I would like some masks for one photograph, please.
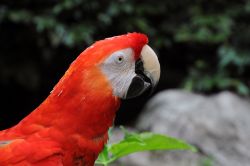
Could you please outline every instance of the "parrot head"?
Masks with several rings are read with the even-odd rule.
[[[75,62],[79,63],[78,66],[82,66],[82,68],[86,68],[95,66],[99,68],[111,86],[112,87],[113,95],[122,99],[126,99],[136,97],[140,95],[146,91],[154,88],[157,84],[159,80],[160,76],[160,65],[157,57],[155,53],[150,46],[147,45],[148,39],[146,35],[138,33],[129,33],[127,34],[113,37],[98,41],[81,53],[81,54]]]

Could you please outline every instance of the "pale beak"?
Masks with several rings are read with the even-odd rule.
[[[141,58],[136,61],[135,70],[136,75],[133,79],[127,93],[126,98],[132,98],[140,95],[144,92],[149,89],[153,90],[157,84],[159,80],[160,76],[160,66],[157,55],[156,54],[153,50],[152,48],[147,45],[145,45],[142,49],[141,54]]]
[[[142,50],[141,53],[141,59],[143,63],[144,69],[144,74],[151,79],[154,88],[156,86],[159,80],[160,76],[160,64],[158,60],[158,58],[156,54],[150,46],[146,45],[145,45]]]

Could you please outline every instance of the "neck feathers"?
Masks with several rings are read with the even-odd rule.
[[[94,139],[104,136],[110,126],[112,126],[115,114],[120,104],[120,100],[112,94],[112,89],[105,77],[97,67],[93,67],[81,71],[79,70],[70,70],[66,72],[66,73],[55,87],[48,98],[33,112],[20,123],[20,125],[25,126],[25,124],[37,124],[40,126],[51,126],[55,127],[66,135],[74,134],[78,134],[88,139]]]

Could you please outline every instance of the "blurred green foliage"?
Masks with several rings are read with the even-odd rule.
[[[213,158],[209,156],[206,156],[202,158],[200,162],[200,166],[214,166],[215,164],[214,163],[214,159]]]
[[[229,1],[223,0],[212,0],[207,2],[200,0],[153,1],[147,0],[143,1],[123,0],[105,0],[101,1],[93,0],[51,0],[38,1],[26,0],[24,1],[6,1],[0,5],[0,26],[5,23],[23,25],[29,27],[39,34],[39,38],[34,41],[50,50],[54,50],[62,46],[71,49],[76,48],[79,50],[97,40],[106,37],[134,31],[139,31],[148,34],[150,41],[150,45],[160,51],[160,61],[167,66],[173,55],[164,53],[176,49],[176,45],[180,44],[188,50],[177,50],[178,58],[179,63],[175,63],[175,68],[163,68],[163,70],[173,70],[178,69],[182,61],[187,60],[188,66],[184,68],[183,72],[185,77],[178,85],[190,90],[205,92],[209,92],[226,89],[235,91],[243,95],[249,95],[250,91],[249,87],[250,81],[249,77],[250,59],[250,0]],[[166,80],[171,78],[163,76]],[[192,52],[184,52],[190,50],[191,47]]]

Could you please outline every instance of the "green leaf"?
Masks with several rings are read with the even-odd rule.
[[[101,164],[106,166],[107,164],[108,166],[109,160],[108,150],[107,146],[104,146],[104,147],[103,151],[99,154],[98,158],[95,163],[97,164]]]
[[[117,143],[112,144],[108,144],[100,154],[96,162],[96,164],[101,164],[106,166],[112,162],[120,158],[128,155],[133,153],[145,151],[156,150],[191,150],[195,152],[196,150],[194,147],[181,140],[163,135],[149,132],[140,133],[140,134],[135,133],[131,133],[124,129],[124,128],[120,128],[123,130],[124,134],[124,139]]]
[[[130,135],[125,139],[118,143],[112,144],[112,145],[108,147],[108,149],[112,154],[112,160],[115,160],[121,157],[128,155],[132,153],[144,151],[153,150],[190,150],[195,151],[195,148],[181,140],[180,140],[170,137],[164,135],[151,133],[149,132],[144,132],[146,133],[136,134],[134,133]]]

